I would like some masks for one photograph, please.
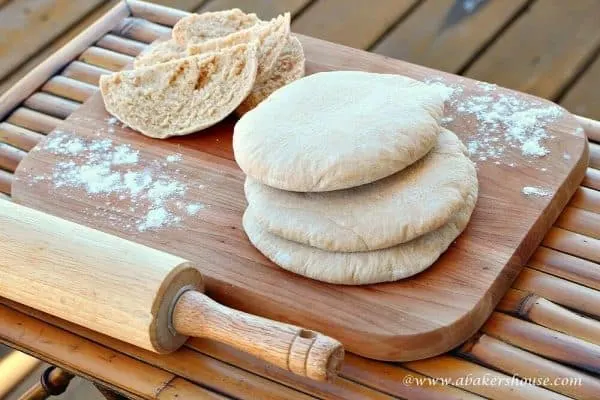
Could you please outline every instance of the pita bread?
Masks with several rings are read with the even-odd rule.
[[[100,87],[106,109],[125,124],[150,137],[163,138],[195,132],[213,125],[229,115],[248,95],[255,82],[257,65],[257,47],[255,42],[251,44],[243,44],[211,54],[190,57],[139,69],[119,72],[100,78]]]
[[[270,233],[292,241],[331,251],[349,252],[381,249],[409,241],[443,226],[463,207],[473,185],[477,185],[477,176],[474,164],[466,155],[467,150],[455,134],[445,129],[439,135],[438,144],[423,158],[402,171],[381,180],[354,188],[324,193],[304,193],[283,191],[263,185],[250,178],[246,179],[245,190],[246,196],[260,225]]]
[[[248,43],[254,40],[258,40],[259,45],[258,56],[259,62],[257,76],[257,81],[264,81],[269,77],[278,57],[285,45],[290,31],[290,14],[286,13],[268,22],[261,22],[247,29],[235,32],[223,37],[196,43],[192,42],[188,44],[187,51],[189,55],[201,54],[207,52],[215,51],[243,43]]]
[[[440,90],[404,76],[353,71],[335,71],[318,73],[295,81],[276,91],[269,98],[239,120],[234,128],[233,147],[236,161],[245,173],[263,184],[284,190],[306,192],[319,192],[349,188],[372,182],[398,172],[421,158],[435,145],[443,113],[445,97]]]
[[[278,89],[294,81],[303,77],[305,72],[305,58],[302,46],[300,42],[296,36],[290,35],[287,42],[279,56],[268,78],[262,81],[257,82],[249,95],[236,110],[236,114],[240,116],[253,109],[271,94]]]
[[[464,206],[447,224],[436,230],[405,243],[389,248],[367,252],[344,253],[340,252],[330,252],[290,241],[267,232],[259,223],[251,206],[246,211],[243,218],[243,226],[250,240],[257,249],[272,261],[285,269],[312,279],[335,284],[358,285],[394,281],[417,274],[432,265],[466,227],[476,203],[477,193],[477,186],[473,185]]]
[[[167,40],[157,40],[151,44],[138,55],[134,61],[134,68],[137,69],[187,57],[188,55],[185,47],[178,44],[172,39]]]
[[[221,38],[235,32],[249,28],[261,22],[261,20],[254,14],[247,14],[237,8],[229,10],[213,12],[207,12],[200,14],[192,14],[179,20],[172,29],[172,37],[179,45],[186,46],[195,43],[199,43],[216,38]]]

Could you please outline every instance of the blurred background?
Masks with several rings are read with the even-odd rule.
[[[200,12],[238,7],[248,12],[255,12],[265,20],[289,10],[293,17],[292,27],[293,31],[472,78],[489,82],[549,99],[580,115],[600,120],[600,0],[197,0],[161,0],[156,3],[189,11]],[[0,0],[0,94],[16,83],[19,79],[109,10],[118,1],[86,0]],[[5,399],[15,399],[36,381],[47,366],[18,353],[10,353],[9,349],[0,345],[0,399],[3,387],[11,389]],[[101,399],[100,394],[87,382],[75,378],[66,394],[58,398]],[[3,379],[10,370],[15,372],[15,362],[21,366],[22,372],[11,386]]]

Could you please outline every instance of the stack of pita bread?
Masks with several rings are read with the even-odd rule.
[[[171,39],[156,41],[137,57],[132,69],[101,77],[100,82],[101,91],[107,111],[127,125],[150,137],[161,138],[192,133],[206,128],[217,123],[233,112],[242,115],[252,109],[277,89],[304,76],[304,56],[302,47],[296,36],[290,34],[290,17],[289,12],[269,21],[262,21],[254,14],[247,14],[238,9],[224,11],[193,14],[182,19],[174,26]]]
[[[296,81],[278,90],[253,110],[243,116],[235,126],[233,142],[236,161],[247,175],[245,191],[249,205],[244,215],[243,224],[250,241],[267,257],[283,268],[310,278],[331,283],[356,285],[399,280],[420,272],[432,265],[466,227],[476,203],[478,185],[475,167],[468,157],[466,148],[455,134],[441,126],[445,96],[438,89],[403,76],[352,71],[335,71],[315,74]]]

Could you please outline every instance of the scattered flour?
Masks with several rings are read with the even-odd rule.
[[[456,120],[460,120],[463,126],[468,126],[472,134],[466,138],[466,145],[469,153],[474,160],[484,161],[488,160],[514,166],[508,161],[510,149],[516,149],[528,162],[542,158],[550,153],[545,144],[552,138],[545,129],[547,125],[561,117],[564,111],[560,107],[540,101],[522,99],[510,93],[501,92],[496,85],[484,82],[475,83],[477,90],[472,96],[463,99],[459,96],[464,90],[463,85],[460,83],[446,84],[443,77],[434,77],[424,81],[430,85],[437,87],[448,97],[446,104],[446,115],[442,120],[442,124],[452,130],[452,123]]]
[[[189,215],[194,215],[198,213],[201,210],[205,208],[205,205],[201,203],[193,203],[195,204],[190,204],[186,206],[186,210]]]
[[[179,153],[174,153],[176,154],[172,154],[166,157],[166,161],[171,163],[174,162],[178,162],[182,160],[182,155]]]
[[[127,144],[115,144],[112,139],[103,138],[95,139],[84,139],[65,132],[60,132],[44,142],[42,146],[46,150],[63,158],[56,163],[51,175],[43,176],[30,176],[31,183],[50,180],[52,188],[65,190],[76,188],[83,189],[87,195],[103,200],[105,206],[88,212],[95,217],[103,217],[116,223],[122,223],[124,228],[140,231],[155,230],[176,225],[181,222],[183,216],[193,216],[206,207],[203,203],[190,203],[185,201],[187,186],[178,179],[177,171],[166,167],[164,162],[152,163],[150,167],[140,164],[140,153]],[[181,160],[181,155],[177,153],[166,158],[169,162]],[[133,214],[142,217],[131,217],[127,220],[126,214]]]
[[[154,229],[159,228],[176,223],[180,222],[181,218],[176,216],[169,212],[166,208],[161,206],[161,207],[151,209],[147,214],[145,219],[138,225],[138,231],[144,231],[150,229]]]
[[[548,190],[538,187],[528,186],[526,186],[522,188],[521,193],[526,196],[531,197],[546,197],[551,195],[552,191]]]

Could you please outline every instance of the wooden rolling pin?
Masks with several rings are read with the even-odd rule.
[[[204,295],[202,275],[193,263],[181,258],[6,201],[0,201],[0,296],[149,350],[161,353],[171,352],[180,347],[189,336],[208,338],[230,345],[289,371],[316,380],[326,380],[336,375],[343,359],[343,348],[338,341],[313,331],[255,316],[225,307]]]

